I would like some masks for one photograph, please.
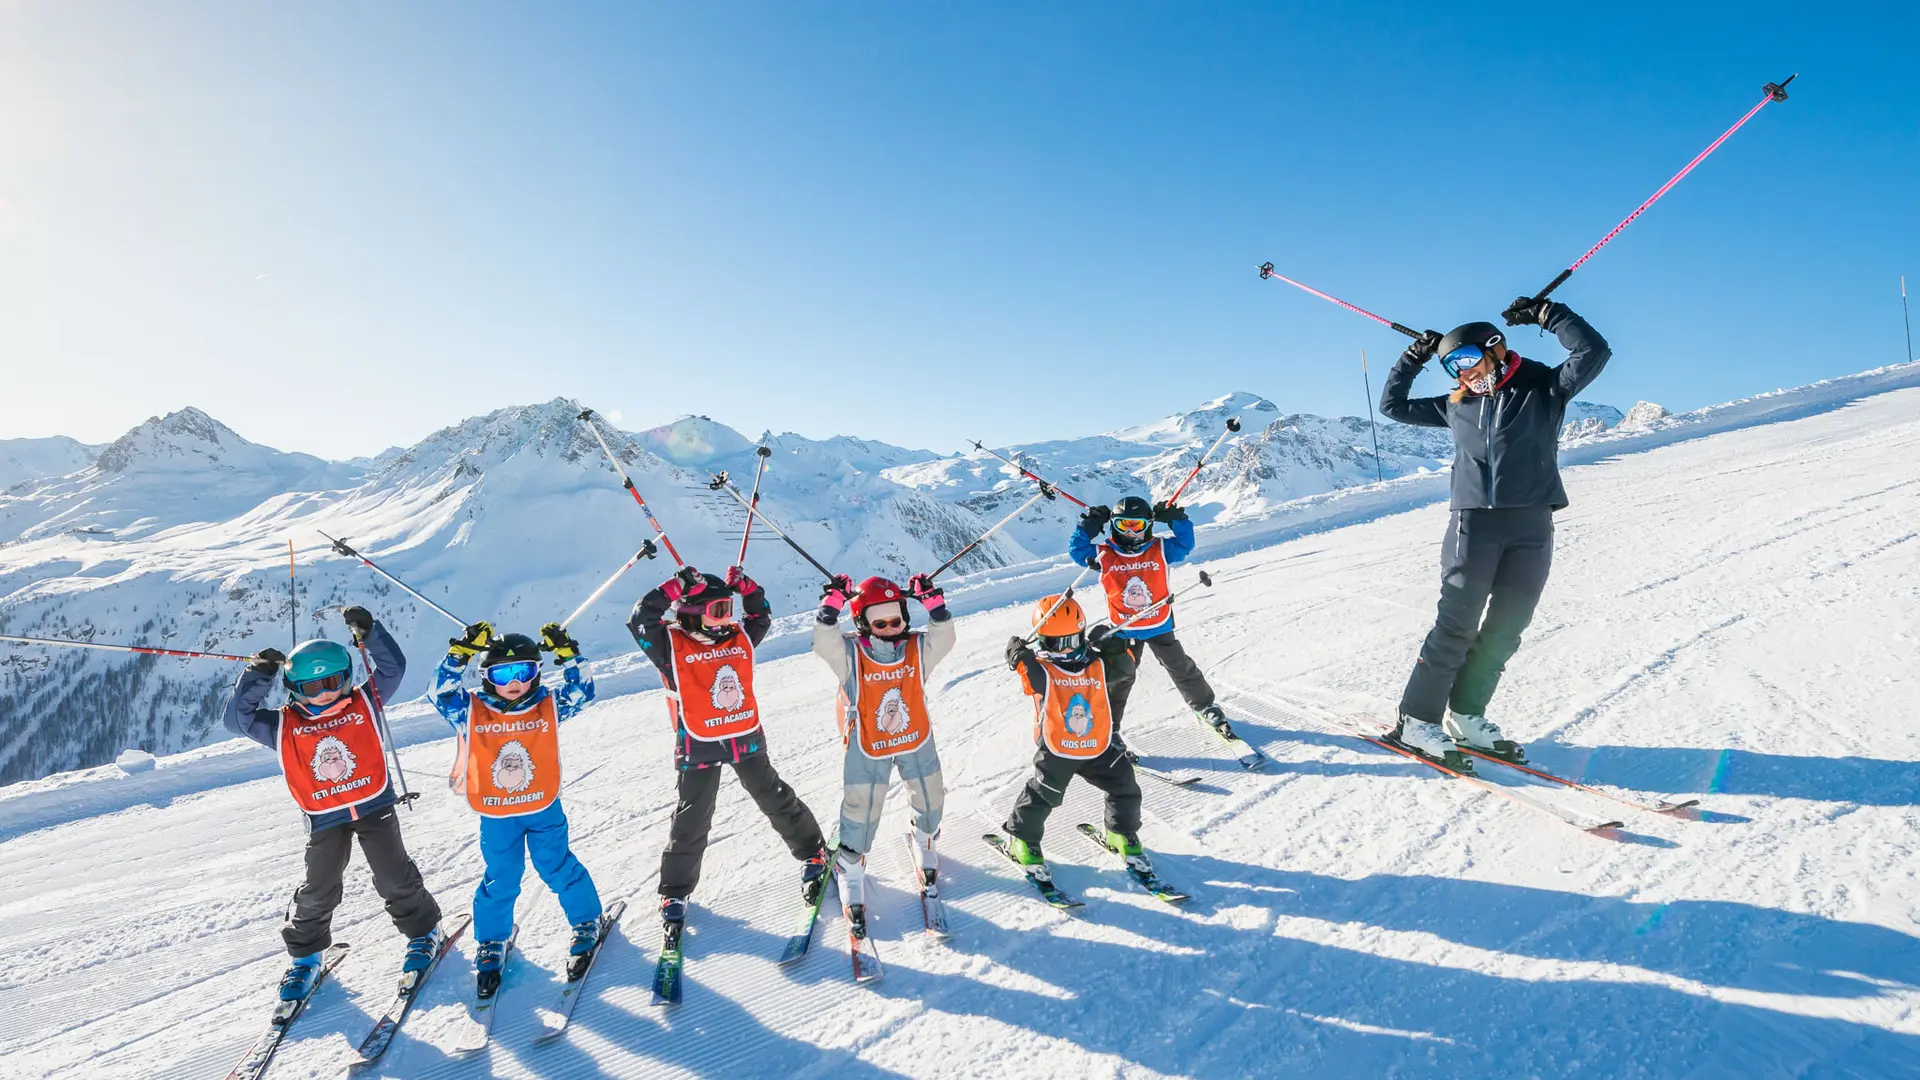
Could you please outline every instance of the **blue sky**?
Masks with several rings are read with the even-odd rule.
[[[0,349],[8,371],[0,437],[62,433],[103,442],[151,414],[193,403],[259,442],[338,457],[369,453],[498,406],[572,395],[636,428],[702,412],[744,431],[848,432],[931,449],[1088,433],[1145,420],[1237,388],[1267,395],[1291,411],[1359,414],[1361,348],[1378,378],[1405,342],[1392,332],[1254,273],[1260,262],[1397,320],[1447,329],[1543,285],[1759,98],[1761,84],[1799,71],[1791,102],[1769,107],[1558,292],[1616,346],[1594,400],[1692,407],[1901,360],[1899,275],[1920,276],[1920,107],[1912,95],[1920,5],[1748,5],[746,4],[356,4],[36,4],[0,12]],[[1521,351],[1557,363],[1557,347],[1521,332]]]

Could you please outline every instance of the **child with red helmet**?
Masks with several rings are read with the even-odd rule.
[[[905,590],[886,577],[869,577],[855,587],[847,576],[837,576],[823,592],[814,630],[814,652],[828,664],[839,682],[840,723],[845,749],[843,768],[844,789],[836,865],[842,901],[857,937],[864,932],[864,856],[873,845],[890,781],[897,770],[915,814],[911,838],[918,857],[923,889],[932,894],[937,870],[935,847],[944,805],[944,785],[927,703],[926,676],[952,649],[956,634],[941,591],[924,575],[914,575]],[[917,600],[929,615],[926,630],[911,629],[907,599]],[[853,631],[844,633],[838,625],[843,608],[851,615]]]

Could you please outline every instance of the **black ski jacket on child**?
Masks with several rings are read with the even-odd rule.
[[[1458,510],[1546,507],[1556,511],[1569,503],[1557,467],[1558,442],[1567,404],[1598,377],[1612,353],[1607,343],[1586,321],[1558,302],[1550,304],[1546,327],[1570,353],[1567,360],[1555,368],[1509,353],[1510,361],[1518,361],[1490,396],[1470,395],[1455,403],[1449,395],[1409,400],[1409,392],[1426,359],[1404,353],[1385,380],[1379,408],[1384,416],[1409,425],[1450,428],[1457,449],[1451,477],[1451,509]]]
[[[662,588],[656,587],[640,600],[631,614],[627,626],[636,642],[660,672],[663,684],[669,690],[675,689],[671,648],[664,620],[673,605]],[[716,742],[695,739],[688,735],[683,726],[676,725],[675,764],[681,768],[695,768],[734,762],[741,758],[766,752],[764,726],[743,735]],[[749,592],[739,594],[741,632],[756,648],[768,632],[772,621],[770,604],[763,589],[756,584]]]

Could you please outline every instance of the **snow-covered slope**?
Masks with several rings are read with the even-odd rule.
[[[531,876],[521,901],[522,945],[489,1055],[479,1063],[450,1057],[471,976],[470,944],[441,973],[382,1070],[393,1077],[743,1076],[1877,1078],[1920,1077],[1920,730],[1902,722],[1920,690],[1913,626],[1920,586],[1920,364],[1644,424],[1571,452],[1553,582],[1496,702],[1498,716],[1543,766],[1623,793],[1701,798],[1690,817],[1629,813],[1624,831],[1595,837],[1337,734],[1342,719],[1389,708],[1431,618],[1443,511],[1440,475],[1319,495],[1248,523],[1201,533],[1215,588],[1181,607],[1181,634],[1250,738],[1276,759],[1268,774],[1245,774],[1184,712],[1150,661],[1123,728],[1148,763],[1201,775],[1189,790],[1146,782],[1146,841],[1195,902],[1176,910],[1142,895],[1070,831],[1100,810],[1081,783],[1054,817],[1048,849],[1063,885],[1089,901],[1076,916],[1052,912],[977,837],[1000,821],[1030,768],[1030,716],[999,658],[1034,596],[1071,573],[1060,566],[978,575],[956,592],[961,643],[931,684],[949,789],[943,878],[956,936],[948,947],[922,940],[900,843],[906,808],[896,791],[873,857],[872,921],[888,977],[869,988],[850,984],[838,915],[827,915],[814,954],[789,969],[772,963],[791,921],[796,869],[750,802],[727,780],[688,934],[686,1004],[668,1012],[646,1004],[658,933],[646,911],[674,797],[661,694],[608,692],[563,734],[574,845],[606,896],[636,900],[563,1044],[534,1049],[535,1009],[553,992],[565,931],[555,902]],[[10,1077],[158,1078],[221,1075],[263,1020],[283,958],[276,933],[305,836],[265,750],[222,742],[129,777],[110,767],[0,789],[0,1073]],[[389,989],[401,948],[356,862],[335,931],[356,950],[295,1033],[275,1077],[336,1077]],[[841,789],[830,676],[804,654],[768,662],[759,679],[776,763],[811,806],[829,820]],[[437,721],[415,704],[400,711],[405,766],[427,794],[403,819],[410,848],[444,905],[462,908],[480,872],[473,817],[434,780],[452,753]],[[1624,811],[1589,795],[1538,795],[1596,815]]]
[[[45,438],[0,439],[0,492],[24,481],[64,475],[92,465],[104,446],[84,444],[63,436]]]

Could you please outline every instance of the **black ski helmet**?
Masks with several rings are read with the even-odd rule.
[[[724,578],[708,573],[702,573],[702,587],[694,592],[683,594],[673,607],[673,614],[680,628],[690,633],[699,633],[708,637],[722,640],[731,635],[732,628],[707,628],[701,619],[706,605],[714,600],[732,597],[732,593]]]
[[[1109,534],[1116,548],[1128,552],[1138,551],[1145,547],[1153,535],[1153,507],[1145,498],[1135,495],[1131,495],[1121,499],[1114,507],[1109,525]],[[1137,536],[1122,535],[1112,523],[1120,519],[1143,519],[1147,521],[1147,528]]]
[[[1491,322],[1476,321],[1460,325],[1446,335],[1435,350],[1435,358],[1443,358],[1462,345],[1474,345],[1491,352],[1493,345],[1505,342],[1504,333]]]
[[[489,690],[498,689],[485,674],[492,666],[513,661],[531,660],[536,666],[536,673],[530,690],[539,686],[538,666],[543,659],[539,645],[535,640],[523,634],[509,633],[495,639],[482,656],[481,667],[483,682]]]

